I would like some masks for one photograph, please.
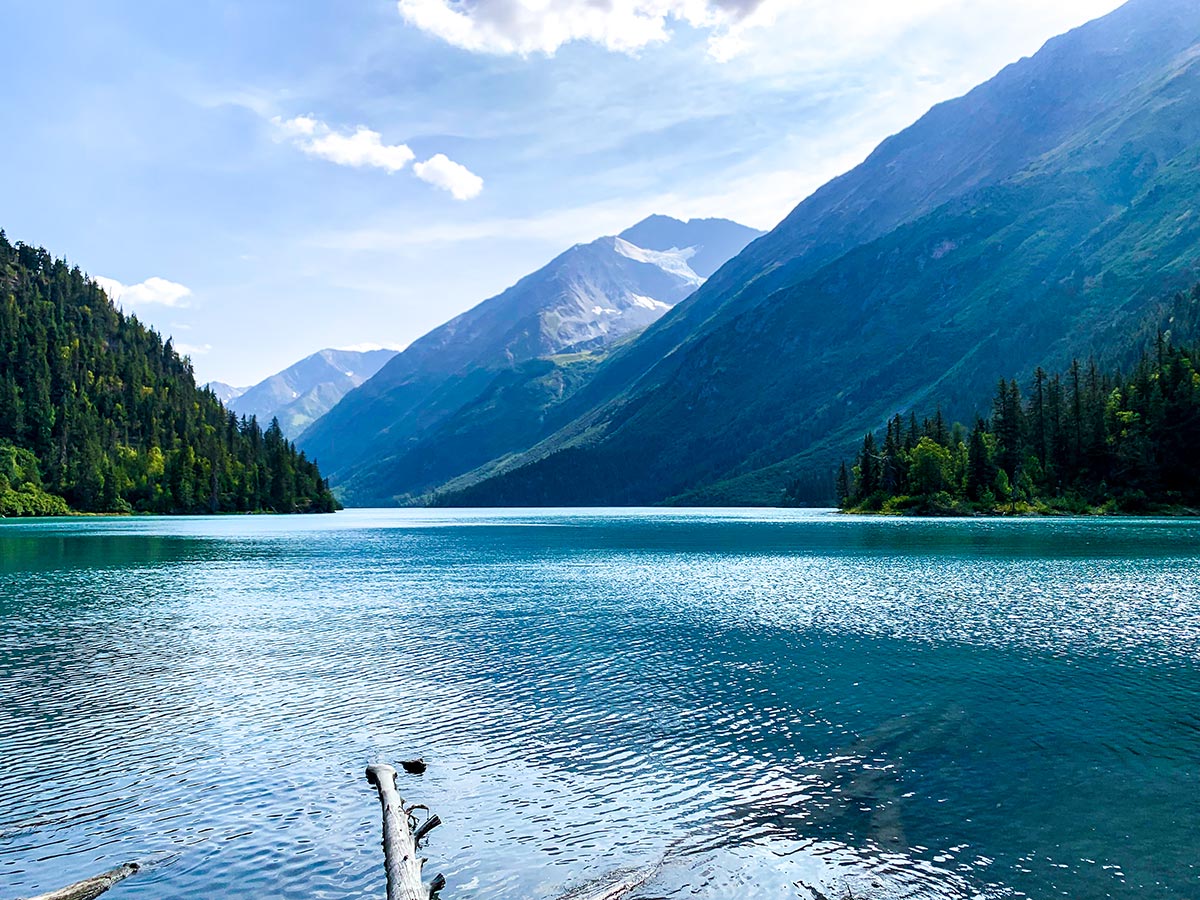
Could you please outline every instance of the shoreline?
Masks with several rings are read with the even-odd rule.
[[[1125,518],[1147,519],[1152,518],[1200,518],[1200,509],[1184,506],[1165,506],[1160,508],[1138,511],[1101,507],[1089,507],[1085,509],[1060,509],[1042,505],[1034,506],[1023,504],[1024,508],[1012,510],[995,510],[920,509],[916,508],[898,509],[870,509],[860,508],[838,509],[838,514],[898,518],[983,519]]]

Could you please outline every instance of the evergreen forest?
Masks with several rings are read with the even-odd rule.
[[[211,392],[197,388],[190,363],[134,316],[126,316],[84,272],[42,249],[10,241],[0,231],[0,516],[39,515],[74,512],[140,512],[166,514],[238,512],[332,512],[338,506],[315,463],[285,438],[275,420],[264,430],[254,418],[239,418],[226,410]]]
[[[840,506],[852,511],[937,514],[1060,512],[1071,513],[1105,512],[1140,513],[1196,510],[1200,499],[1200,344],[1195,342],[1200,314],[1200,284],[1187,293],[1177,295],[1165,311],[1151,319],[1156,333],[1147,340],[1143,332],[1141,353],[1128,361],[1126,370],[1105,371],[1094,361],[1073,361],[1065,372],[1051,374],[1037,367],[1024,391],[1015,379],[999,381],[989,417],[978,416],[970,428],[947,424],[940,411],[918,423],[916,415],[893,417],[881,438],[868,432],[853,467],[843,463],[835,479]]]

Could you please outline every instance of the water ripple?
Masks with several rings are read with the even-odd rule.
[[[1200,526],[1179,522],[883,522],[777,512],[519,512],[468,514],[441,512],[350,513],[323,519],[94,520],[0,526],[0,900],[35,894],[135,857],[147,868],[118,889],[128,897],[381,897],[377,801],[361,776],[367,762],[425,755],[431,769],[401,789],[443,816],[426,855],[449,879],[448,897],[534,900],[623,873],[653,870],[639,897],[954,898],[1067,895],[1084,900],[1140,892],[1175,899],[1200,894],[1193,831],[1200,818],[1200,598]]]

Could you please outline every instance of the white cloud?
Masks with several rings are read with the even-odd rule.
[[[306,154],[346,166],[379,168],[391,173],[401,170],[416,157],[406,144],[387,145],[383,142],[381,134],[364,126],[358,126],[353,133],[341,133],[313,116],[303,115],[288,119],[276,116],[271,119],[279,138],[289,140]],[[462,165],[439,153],[425,161],[414,163],[413,170],[417,177],[426,182],[449,192],[459,201],[477,197],[483,189],[484,180]]]
[[[162,305],[170,307],[182,307],[187,305],[186,300],[193,293],[186,286],[158,277],[151,277],[138,284],[126,285],[114,279],[97,276],[92,279],[104,290],[112,301],[126,307],[145,305]]]
[[[348,134],[335,131],[324,123],[310,116],[300,116],[286,120],[276,116],[271,119],[281,137],[289,139],[306,154],[344,166],[381,168],[389,172],[401,171],[416,156],[406,144],[387,145],[383,142],[381,134],[363,126]]]
[[[814,142],[811,154],[794,160],[792,165],[782,166],[755,159],[719,183],[687,189],[649,192],[567,207],[551,208],[524,216],[478,217],[452,222],[425,221],[415,222],[392,214],[364,227],[337,231],[323,231],[308,237],[313,247],[341,252],[382,254],[423,253],[432,246],[515,240],[535,241],[559,249],[608,234],[616,234],[650,214],[666,214],[682,219],[723,217],[765,230],[771,229],[813,190],[862,161],[875,144],[873,138],[857,136],[856,144],[848,148],[839,147],[837,141]]]
[[[449,159],[444,154],[438,153],[428,160],[414,164],[414,172],[421,180],[448,191],[458,200],[467,200],[479,195],[483,187],[483,180],[464,166]]]

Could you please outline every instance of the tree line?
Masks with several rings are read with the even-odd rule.
[[[0,230],[0,515],[59,514],[69,509],[85,512],[214,513],[221,512],[331,512],[338,506],[316,464],[286,440],[275,420],[264,430],[256,420],[229,413],[211,392],[197,388],[191,365],[154,331],[116,308],[101,288],[77,268],[39,248],[10,242]]]
[[[1128,372],[1102,370],[1098,363],[1073,361],[1067,371],[1051,374],[1038,367],[1023,391],[1016,379],[999,381],[989,417],[977,417],[970,428],[945,422],[940,410],[919,422],[914,414],[889,420],[881,439],[868,432],[852,467],[843,462],[835,478],[839,505],[852,510],[954,514],[1044,511],[1084,512],[1103,511],[1138,513],[1200,505],[1200,346],[1185,346],[1194,336],[1200,302],[1199,285],[1188,294],[1179,294],[1161,319],[1150,347],[1142,350]]]

